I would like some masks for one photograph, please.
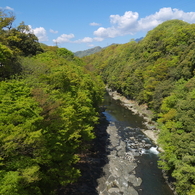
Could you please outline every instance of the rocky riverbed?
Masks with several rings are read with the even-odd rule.
[[[126,148],[127,144],[122,138],[119,134],[117,124],[114,123],[116,122],[111,122],[107,128],[107,133],[111,136],[109,137],[110,143],[107,147],[107,150],[110,154],[107,156],[108,160],[108,164],[106,164],[103,168],[104,175],[99,179],[98,180],[98,185],[97,190],[99,193],[99,195],[112,195],[117,194],[130,195],[138,195],[138,193],[135,189],[135,187],[140,186],[141,182],[142,182],[141,178],[136,177],[135,174],[135,169],[137,166],[137,164],[134,158],[134,154],[132,150],[127,152]]]
[[[106,89],[108,93],[112,99],[119,101],[121,105],[129,110],[131,110],[134,114],[138,114],[139,116],[143,118],[144,122],[142,123],[148,128],[141,129],[142,132],[152,141],[154,145],[152,146],[146,147],[148,149],[144,149],[144,147],[140,146],[139,147],[139,148],[143,148],[142,151],[147,153],[149,147],[150,152],[157,154],[160,152],[164,152],[163,148],[159,147],[157,142],[159,133],[160,131],[156,122],[152,121],[153,116],[153,112],[150,110],[148,108],[146,104],[140,105],[135,101],[131,100],[128,99],[115,91],[110,90],[112,89],[107,88]],[[171,190],[172,191],[171,193],[175,195],[177,195],[177,193],[175,191],[174,186],[172,182],[172,178],[165,173],[167,172],[163,172],[163,176],[167,184]],[[126,145],[129,145],[128,140],[127,142],[128,144]]]
[[[146,104],[140,105],[135,101],[131,100],[128,99],[115,91],[110,90],[112,89],[106,88],[107,91],[111,97],[115,100],[116,100],[120,101],[121,105],[130,110],[135,114],[137,114],[142,117],[145,121],[144,123],[148,129],[142,129],[142,132],[148,137],[156,144],[157,144],[158,134],[159,134],[159,130],[157,127],[157,122],[156,124],[153,120],[152,122],[153,113],[150,109],[149,111],[148,108]],[[159,150],[163,151],[162,147],[161,149],[160,147]]]

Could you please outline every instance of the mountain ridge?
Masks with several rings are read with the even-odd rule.
[[[116,43],[112,43],[111,45],[104,47],[103,48],[99,46],[94,47],[90,49],[84,50],[79,51],[75,52],[74,53],[75,56],[79,57],[83,58],[82,57],[90,55],[98,52],[105,48],[106,48],[112,45],[118,45]],[[135,39],[134,41],[138,42],[142,40],[144,38],[142,37]]]

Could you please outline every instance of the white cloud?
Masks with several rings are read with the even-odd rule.
[[[100,37],[94,37],[93,40],[99,42],[103,41],[104,39]]]
[[[15,11],[14,10],[14,9],[8,6],[4,7],[0,7],[0,9],[5,10]]]
[[[108,38],[113,38],[117,36],[120,36],[120,30],[118,28],[112,27],[107,28],[101,27],[99,28],[97,29],[99,30],[94,31],[94,35],[103,39]]]
[[[74,41],[74,43],[88,43],[93,42],[93,38],[89,37],[85,37],[85,38]]]
[[[71,42],[70,38],[71,39],[75,37],[74,34],[62,34],[62,35],[57,38],[58,39],[53,39],[53,42],[62,43],[67,42]]]
[[[6,6],[5,9],[8,10],[14,11],[14,9],[8,6]]]
[[[140,15],[136,12],[128,11],[129,12],[124,12],[126,13],[122,16],[116,15],[111,15],[110,17],[110,21],[112,24],[116,24],[118,28],[122,28],[121,29],[131,26],[135,26],[134,25],[136,22],[139,16]]]
[[[122,16],[118,15],[111,15],[110,18],[110,22],[112,26],[107,28],[101,27],[95,31],[94,30],[94,35],[98,37],[107,38],[113,38],[117,36],[122,36],[126,34],[133,34],[134,30],[136,27],[137,22],[139,15],[137,12],[127,11],[129,12],[124,12],[126,13]]]
[[[104,40],[104,39],[100,37],[96,37],[92,38],[90,37],[86,37],[82,39],[79,39],[73,42],[74,43],[90,43],[95,41],[100,42]]]
[[[93,22],[89,24],[91,25],[89,26],[100,26],[100,24],[95,22]]]
[[[144,18],[141,18],[138,22],[138,30],[149,30],[155,27],[165,21],[173,19],[177,19],[185,21],[190,23],[195,22],[195,12],[187,12],[187,13],[183,11],[178,9],[167,8],[163,8],[159,10],[159,11],[152,15],[150,15]]]
[[[38,37],[39,41],[48,41],[48,38],[46,34],[46,30],[42,27],[37,28],[33,29],[34,34]]]
[[[80,44],[81,43],[91,43],[95,41],[99,42],[104,40],[103,38],[99,37],[93,37],[95,38],[87,37],[82,38],[84,39],[79,39],[74,41],[70,40],[75,37],[74,34],[62,34],[62,35],[57,38],[58,39],[53,39],[53,42],[62,43],[68,42],[71,43],[76,43]]]
[[[46,31],[43,27],[41,27],[33,29],[31,25],[28,25],[31,31],[36,35],[40,42],[48,41],[48,39]]]
[[[125,12],[123,16],[117,15],[110,15],[110,22],[111,26],[107,28],[101,27],[94,31],[94,35],[103,39],[108,38],[113,38],[119,36],[123,36],[129,34],[135,34],[136,32],[143,31],[147,31],[152,29],[163,22],[167,20],[176,19],[184,20],[185,21],[191,23],[195,22],[195,12],[185,12],[181,10],[177,9],[173,9],[168,7],[169,8],[162,8],[157,12],[154,14],[147,16],[144,18],[139,19],[139,14],[136,12],[129,11]]]
[[[0,7],[0,9],[5,10],[15,11],[13,10],[15,9],[8,6],[4,7]]]
[[[57,34],[59,32],[52,29],[50,29],[50,32],[54,34]]]

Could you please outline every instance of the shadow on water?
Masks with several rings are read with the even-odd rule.
[[[100,122],[95,128],[95,132],[96,138],[92,141],[92,146],[88,152],[87,155],[81,158],[81,162],[76,167],[80,169],[82,175],[76,183],[66,186],[65,189],[61,189],[58,194],[59,195],[99,195],[99,194],[96,189],[98,185],[97,180],[104,175],[103,168],[108,162],[107,156],[110,153],[106,152],[106,147],[109,143],[109,136],[106,130],[109,124],[109,123],[106,119],[105,115],[102,112],[100,118]]]

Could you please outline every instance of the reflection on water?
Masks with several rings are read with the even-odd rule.
[[[142,178],[142,182],[141,186],[137,188],[139,195],[173,195],[173,193],[168,186],[163,178],[162,173],[160,169],[159,170],[157,165],[158,157],[158,151],[156,146],[147,138],[145,136],[139,129],[148,129],[143,123],[143,119],[138,115],[134,114],[129,110],[121,106],[119,101],[113,100],[107,93],[105,96],[105,100],[103,104],[106,108],[104,113],[106,117],[109,121],[117,122],[119,127],[119,133],[124,140],[127,144],[127,151],[132,150],[137,150],[132,148],[132,142],[131,138],[132,134],[136,137],[136,139],[142,143],[150,145],[150,148],[142,148],[136,153],[138,154],[136,158],[138,163],[136,170],[136,176]],[[131,129],[134,129],[135,131],[131,133]]]

